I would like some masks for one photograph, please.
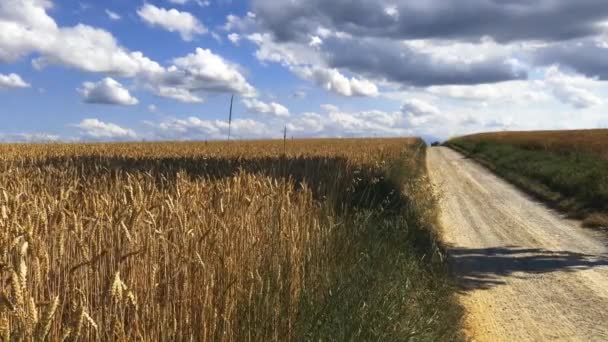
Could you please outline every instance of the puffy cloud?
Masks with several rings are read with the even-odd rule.
[[[0,142],[8,142],[31,143],[44,143],[57,142],[62,140],[60,136],[52,134],[40,133],[26,133],[4,134],[0,133]]]
[[[106,9],[105,8],[105,12],[110,20],[116,21],[121,19],[122,17],[118,14],[110,10]]]
[[[256,53],[256,57],[263,62],[270,62],[281,63],[297,75],[302,78],[313,82],[324,89],[345,96],[377,96],[379,93],[378,87],[371,81],[367,79],[354,77],[349,78],[344,75],[338,70],[334,68],[323,67],[323,61],[314,48],[307,45],[274,42],[269,34],[256,34],[247,35],[247,39],[257,45],[259,49]],[[314,66],[307,65],[304,61],[314,64]]]
[[[210,6],[211,2],[212,1],[206,0],[167,0],[171,3],[179,5],[185,5],[191,2],[196,2],[199,6],[204,7]]]
[[[288,132],[295,133],[309,134],[313,135],[318,133],[322,131],[324,127],[324,120],[322,116],[318,114],[314,113],[303,113],[303,114],[295,118],[289,123],[287,125]]]
[[[526,78],[527,74],[524,67],[510,56],[516,47],[501,47],[495,42],[485,39],[477,43],[457,43],[422,41],[397,41],[386,38],[355,36],[342,32],[336,32],[318,26],[315,32],[301,41],[296,40],[284,41],[278,40],[272,33],[254,33],[245,36],[259,47],[255,54],[259,61],[279,63],[286,67],[300,77],[313,81],[325,89],[347,96],[376,96],[379,91],[377,84],[388,83],[400,86],[465,85],[501,82]],[[346,81],[344,73],[354,74],[350,86]]]
[[[78,69],[83,71],[136,78],[137,82],[158,95],[184,102],[201,102],[205,92],[224,92],[237,93],[249,96],[255,93],[255,89],[249,84],[236,65],[230,63],[208,50],[198,49],[193,53],[183,57],[174,59],[172,65],[166,68],[137,51],[133,52],[121,46],[112,34],[104,30],[81,24],[71,27],[59,27],[46,11],[52,7],[52,2],[45,0],[6,0],[0,2],[0,61],[13,61],[28,54],[36,53],[40,56],[33,61],[34,66],[40,69],[49,64],[58,64]],[[186,12],[168,11],[145,3],[139,10],[140,14],[151,22],[179,32],[186,38],[205,31],[204,27],[193,17]]]
[[[227,37],[233,44],[238,45],[241,38],[239,34],[235,33],[229,33]]]
[[[594,86],[597,81],[581,76],[565,74],[556,66],[548,68],[546,75],[546,83],[558,100],[564,103],[569,104],[576,108],[580,109],[602,105],[602,99],[595,95],[589,88]]]
[[[229,125],[227,121],[219,120],[207,120],[192,116],[184,119],[173,118],[158,122],[147,122],[148,127],[151,128],[150,139],[173,140],[196,140],[219,139],[226,139]],[[237,119],[232,121],[231,129],[232,136],[237,139],[278,137],[278,133],[274,133],[265,123],[259,121],[248,119]]]
[[[503,101],[522,103],[528,103],[548,100],[550,96],[546,91],[546,87],[542,81],[536,80],[533,81],[521,80],[513,81],[492,84],[487,84],[463,86],[434,86],[427,88],[428,92],[437,95],[460,100],[486,103],[489,101]]]
[[[78,124],[73,126],[81,130],[81,132],[85,138],[94,139],[134,139],[137,135],[133,130],[111,123],[106,123],[94,118],[88,118],[83,120]]]
[[[401,111],[405,114],[417,117],[432,116],[439,115],[440,113],[439,109],[433,105],[429,103],[422,100],[413,98],[407,100],[402,104]]]
[[[48,0],[5,0],[0,3],[0,57],[0,61],[9,62],[35,52],[41,56],[32,62],[37,68],[41,68],[48,64],[59,64],[90,72],[98,72],[128,76],[132,76],[140,72],[158,71],[162,69],[159,64],[147,58],[140,52],[132,52],[119,45],[114,37],[108,31],[81,24],[71,27],[59,27],[55,22],[46,12],[53,4]]]
[[[26,82],[18,75],[14,73],[12,73],[7,75],[1,74],[0,75],[0,89],[15,88],[26,88],[31,86]]]
[[[161,27],[171,32],[178,32],[184,41],[188,41],[192,40],[193,36],[207,32],[207,30],[199,20],[190,13],[179,11],[175,9],[168,9],[160,8],[146,2],[137,12],[140,17],[149,25]]]
[[[97,83],[87,82],[83,83],[82,88],[78,90],[83,94],[85,103],[107,104],[124,105],[134,105],[138,103],[138,100],[130,94],[128,90],[124,88],[122,84],[111,78],[105,78]]]
[[[278,103],[274,102],[266,103],[254,98],[250,99],[243,99],[243,103],[245,107],[250,113],[266,115],[272,117],[283,118],[291,116],[288,108]]]
[[[370,81],[365,79],[352,78],[348,78],[335,69],[321,68],[314,68],[298,67],[293,69],[305,79],[308,79],[313,81],[324,89],[345,96],[378,96],[378,89],[376,85]]]
[[[114,74],[125,76],[133,76],[138,73],[159,71],[163,68],[157,63],[144,56],[141,52],[131,52],[118,45],[115,39],[109,32],[80,24],[78,26],[61,29],[49,49],[43,50],[43,56],[33,61],[34,65],[39,69],[48,64],[60,64],[90,72]]]
[[[204,99],[199,95],[206,92],[229,93],[236,93],[246,96],[253,96],[256,92],[254,87],[248,83],[246,79],[241,73],[238,66],[234,65],[207,49],[197,48],[195,52],[173,60],[173,65],[162,72],[149,73],[142,76],[141,81],[157,95],[174,99],[184,102],[200,102]]]
[[[8,62],[13,61],[35,50],[47,50],[55,39],[59,29],[53,19],[46,14],[46,10],[52,7],[52,2],[44,0],[5,0],[0,3],[0,46],[0,61]]]
[[[398,111],[388,112],[377,110],[372,110],[356,112],[347,112],[334,105],[326,104],[321,106],[324,112],[322,113],[306,113],[294,117],[287,125],[288,131],[294,133],[299,136],[314,137],[319,136],[352,136],[369,137],[377,135],[405,135],[411,132],[407,121],[402,113]]]

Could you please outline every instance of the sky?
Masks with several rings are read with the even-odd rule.
[[[0,142],[76,141],[208,140],[227,139],[230,101],[234,94],[234,107],[231,126],[233,139],[281,138],[286,127],[289,137],[350,137],[421,136],[431,140],[484,131],[592,128],[608,127],[608,0],[248,0],[0,0]]]

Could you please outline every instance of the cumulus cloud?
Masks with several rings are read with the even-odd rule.
[[[222,93],[223,92],[240,94],[244,96],[253,96],[256,92],[254,87],[250,85],[240,71],[238,66],[231,63],[207,49],[197,48],[195,52],[182,57],[176,58],[172,61],[172,65],[163,72],[151,73],[144,75],[141,80],[157,95],[174,99],[184,102],[202,102],[201,93],[210,92]]]
[[[10,62],[35,52],[41,56],[33,61],[34,67],[41,68],[48,64],[59,64],[89,72],[98,72],[131,76],[143,71],[153,71],[161,69],[160,65],[146,57],[140,52],[132,52],[119,45],[111,33],[104,30],[81,24],[71,27],[59,27],[53,19],[46,13],[52,6],[52,2],[45,0],[5,0],[0,3],[0,55],[0,61]]]
[[[82,94],[86,103],[106,104],[123,105],[134,105],[138,103],[138,100],[130,94],[128,90],[120,83],[113,79],[108,77],[96,83],[90,82],[85,82],[79,90]]]
[[[294,67],[295,72],[305,79],[311,80],[324,89],[345,96],[378,96],[378,88],[374,83],[366,79],[353,78],[348,78],[341,73],[337,69],[321,68]]]
[[[112,34],[104,30],[81,24],[70,27],[59,27],[47,13],[53,4],[45,0],[7,0],[0,3],[0,62],[10,62],[35,52],[38,56],[32,63],[36,68],[40,69],[49,64],[58,64],[89,72],[118,76],[135,78],[136,82],[157,95],[185,102],[202,102],[206,92],[223,92],[236,93],[248,96],[255,93],[255,89],[250,85],[242,74],[240,68],[208,50],[198,49],[193,53],[183,57],[174,59],[169,67],[165,67],[136,51],[130,51],[120,45]],[[122,94],[121,103],[134,103],[133,99]],[[185,29],[179,32],[186,34]],[[105,102],[112,101],[105,98]],[[143,9],[149,8],[144,5]]]
[[[206,33],[208,31],[205,27],[198,19],[188,12],[184,12],[173,9],[168,9],[160,8],[146,2],[137,12],[140,17],[147,23],[152,26],[159,26],[171,32],[178,32],[184,41],[191,41],[195,35]]]
[[[409,125],[403,113],[399,111],[388,112],[379,110],[371,110],[351,112],[345,111],[334,105],[326,104],[320,107],[324,110],[320,113],[313,113],[309,112],[293,117],[287,125],[288,131],[296,135],[306,137],[341,136],[347,136],[370,137],[378,135],[389,136],[393,136],[406,135],[411,133]]]
[[[603,103],[602,99],[597,96],[589,89],[595,85],[596,81],[582,76],[563,73],[557,66],[549,67],[546,73],[546,81],[547,85],[552,91],[556,98],[563,103],[569,104],[576,108],[580,109],[592,107],[601,105]]]
[[[322,106],[320,112],[307,112],[285,118],[288,135],[299,137],[315,137],[356,136],[360,137],[385,136],[404,136],[412,133],[412,128],[404,113],[398,110],[394,111],[369,110],[352,112],[343,110],[336,106],[327,104]],[[157,122],[147,122],[149,139],[172,140],[193,140],[226,139],[228,131],[228,122],[224,120],[211,120],[193,116],[185,118],[172,118]],[[232,121],[232,132],[233,136],[240,139],[255,138],[281,138],[283,125],[257,119],[237,119]]]
[[[30,84],[29,84],[23,80],[20,76],[14,73],[12,73],[7,75],[1,74],[0,75],[0,89],[17,88],[25,88],[30,87]]]
[[[235,33],[229,33],[227,37],[234,45],[238,45],[241,38],[239,34]]]
[[[12,134],[0,133],[0,142],[4,142],[15,143],[15,142],[22,143],[46,143],[57,142],[62,140],[60,136],[52,134],[42,133],[16,133]]]
[[[255,54],[259,61],[279,63],[286,67],[298,76],[312,81],[327,90],[348,96],[374,96],[379,93],[378,84],[386,82],[400,86],[467,85],[500,82],[527,78],[526,69],[511,56],[513,48],[500,48],[498,43],[485,39],[475,44],[421,41],[398,41],[387,38],[369,37],[327,30],[320,23],[309,36],[302,40],[292,40],[282,41],[270,32],[258,32],[247,35],[248,40],[259,46]],[[350,85],[343,75],[348,74],[352,75]],[[238,21],[233,19],[231,24],[238,27]],[[252,25],[245,25],[249,30]]]
[[[46,12],[53,6],[49,0],[5,0],[0,3],[0,61],[9,62],[35,52],[39,56],[32,62],[38,70],[49,64],[58,64],[84,71],[135,78],[137,83],[159,96],[171,98],[185,102],[202,102],[206,92],[230,92],[249,96],[255,93],[255,89],[247,81],[237,65],[230,63],[209,50],[199,48],[193,53],[183,57],[174,59],[169,67],[164,67],[137,51],[133,52],[121,46],[112,34],[104,30],[81,24],[70,27],[60,27]],[[145,3],[139,10],[139,14],[149,22],[180,33],[186,39],[192,36],[207,31],[199,21],[188,13],[175,10],[166,10]],[[130,99],[125,102],[134,102]]]
[[[494,95],[491,85],[505,83],[520,85],[534,69],[557,63],[592,77],[608,78],[608,42],[607,35],[602,36],[608,16],[608,3],[600,0],[569,2],[558,0],[547,0],[541,2],[466,0],[466,4],[456,0],[432,0],[422,3],[414,1],[365,0],[345,1],[299,0],[279,2],[268,0],[252,0],[252,10],[256,15],[239,17],[229,16],[224,29],[236,31],[257,45],[256,57],[262,62],[279,63],[300,77],[314,82],[323,88],[344,95],[352,96],[357,93],[344,79],[365,80],[376,87],[391,88],[454,86],[448,90],[455,97],[480,97],[484,96],[506,98],[506,95]],[[546,98],[542,90],[537,90],[531,99]],[[526,95],[519,91],[514,97],[525,101]],[[375,94],[371,87],[364,94]],[[493,18],[489,22],[479,18]],[[475,89],[479,85],[490,85]],[[538,87],[532,83],[529,88]]]
[[[272,40],[271,36],[267,34],[254,33],[247,36],[247,39],[258,46],[256,53],[256,58],[262,62],[272,62],[282,64],[299,77],[313,82],[324,89],[345,96],[376,96],[380,93],[377,85],[368,79],[360,77],[347,77],[337,69],[323,66],[324,62],[316,49],[305,44],[278,43]]]
[[[192,116],[184,119],[173,118],[158,122],[147,122],[147,125],[150,130],[150,138],[164,140],[209,140],[226,139],[229,125],[227,121],[219,120],[207,120]],[[237,119],[232,121],[231,128],[232,136],[237,139],[278,137],[278,133],[273,132],[265,123],[250,119]]]
[[[83,120],[78,124],[74,125],[74,127],[78,128],[85,138],[96,139],[108,139],[112,140],[117,139],[134,139],[137,135],[132,129],[125,128],[113,123],[106,123],[94,118],[88,118]]]
[[[195,2],[197,4],[202,7],[206,7],[211,5],[211,1],[207,0],[168,0],[170,3],[179,5],[183,5],[187,4],[191,2]]]
[[[320,133],[324,128],[324,120],[322,116],[316,113],[309,113],[304,113],[295,118],[289,123],[287,124],[287,128],[290,133],[294,133],[314,135]]]
[[[274,102],[266,103],[254,98],[250,99],[243,99],[243,104],[247,110],[251,113],[264,115],[274,117],[281,118],[285,118],[290,116],[289,110],[284,106],[278,103]]]
[[[401,109],[402,112],[408,115],[419,117],[439,115],[440,112],[438,108],[431,104],[422,100],[413,98],[414,99],[409,99],[403,102]]]
[[[464,86],[434,86],[427,88],[427,91],[433,94],[459,100],[481,103],[486,103],[490,101],[525,103],[544,101],[548,100],[551,96],[546,91],[546,87],[543,81],[537,80],[519,80],[492,84],[487,84]]]

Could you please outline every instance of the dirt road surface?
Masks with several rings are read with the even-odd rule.
[[[441,218],[444,240],[450,247],[450,265],[461,286],[459,297],[467,312],[466,329],[473,341],[608,341],[608,252],[605,234],[581,227],[579,222],[568,220],[529,197],[473,161],[447,148],[430,148],[427,162],[432,180],[441,197]]]

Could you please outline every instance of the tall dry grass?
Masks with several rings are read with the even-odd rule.
[[[0,339],[15,340],[274,341],[391,337],[397,340],[405,336],[456,336],[455,327],[441,327],[448,322],[455,325],[458,313],[449,302],[443,310],[451,314],[437,313],[437,303],[452,298],[440,262],[430,265],[442,255],[432,242],[433,205],[423,191],[423,144],[415,139],[304,141],[289,142],[286,151],[282,142],[58,145],[1,145],[0,153]],[[388,331],[374,332],[368,321]],[[395,304],[381,304],[394,297]]]

